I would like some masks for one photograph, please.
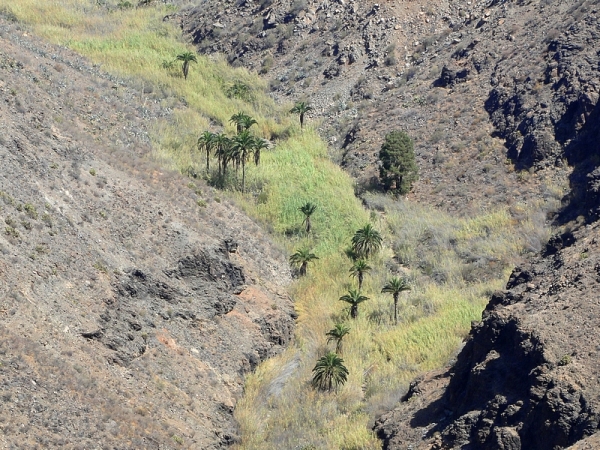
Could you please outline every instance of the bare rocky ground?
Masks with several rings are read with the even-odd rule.
[[[155,119],[171,113],[158,107],[158,100],[129,82],[112,78],[68,50],[45,44],[14,24],[0,21],[0,217],[3,222],[0,235],[0,448],[46,449],[223,448],[238,439],[231,412],[242,392],[243,376],[263,359],[278,352],[291,339],[294,311],[285,289],[291,278],[285,258],[258,226],[212,189],[150,164],[148,129]]]

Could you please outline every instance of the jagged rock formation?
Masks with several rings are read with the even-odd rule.
[[[396,410],[380,418],[376,428],[388,449],[530,449],[567,448],[580,440],[597,432],[600,420],[600,383],[598,379],[598,340],[597,323],[600,312],[600,298],[597,292],[599,257],[594,250],[600,238],[600,225],[596,222],[564,233],[551,241],[544,255],[536,258],[525,267],[515,269],[505,291],[494,294],[483,315],[482,321],[473,327],[469,338],[453,366],[442,372],[428,375],[415,383]]]
[[[216,449],[227,447],[238,438],[231,411],[241,395],[244,375],[263,359],[280,351],[291,338],[295,313],[284,288],[291,279],[286,259],[259,227],[209,187],[155,167],[142,157],[150,150],[147,128],[154,118],[168,114],[153,95],[107,75],[69,51],[40,42],[15,25],[0,21],[0,161],[0,217],[4,223],[0,235],[0,448],[174,448]]]

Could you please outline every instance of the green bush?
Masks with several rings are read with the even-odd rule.
[[[404,132],[394,131],[386,135],[385,140],[380,150],[379,157],[382,162],[380,170],[380,179],[386,191],[392,191],[399,194],[405,194],[409,192],[413,184],[418,178],[418,169],[416,163],[413,145],[413,140]]]

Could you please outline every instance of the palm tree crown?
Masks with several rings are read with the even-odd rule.
[[[257,124],[256,120],[250,116],[242,112],[238,112],[231,117],[229,121],[236,125],[236,130],[239,135],[243,130],[248,130],[252,125]]]
[[[295,251],[296,252],[290,256],[290,263],[295,266],[299,267],[299,275],[302,276],[306,275],[307,268],[307,264],[319,258],[307,248],[302,248]]]
[[[344,365],[343,359],[333,352],[328,352],[327,354],[319,359],[313,369],[313,374],[312,383],[313,387],[323,390],[331,391],[339,386],[344,384],[347,380],[349,373],[347,369]]]
[[[304,102],[299,102],[295,104],[295,105],[290,111],[290,113],[299,114],[299,118],[301,127],[302,130],[304,125],[304,120],[305,114],[313,109],[308,103]]]
[[[358,316],[358,305],[363,302],[370,299],[367,297],[362,295],[359,290],[353,289],[349,289],[347,294],[340,297],[339,300],[350,304],[350,314],[351,318],[356,319]]]
[[[363,258],[368,258],[379,250],[382,245],[382,238],[380,233],[376,230],[375,230],[371,224],[367,224],[362,228],[356,231],[356,232],[352,239],[352,248],[356,254]]]
[[[358,282],[358,286],[359,292],[362,288],[363,281],[364,277],[364,273],[365,274],[373,269],[368,264],[366,260],[362,259],[355,260],[349,271],[351,277],[357,278]]]
[[[308,202],[299,208],[299,210],[303,213],[305,217],[303,223],[306,227],[306,233],[310,233],[311,229],[311,217],[312,215],[315,211],[317,207],[316,205],[309,202]]]
[[[176,59],[183,62],[182,69],[184,76],[185,79],[187,79],[189,70],[189,66],[191,62],[197,62],[197,58],[195,54],[191,52],[188,51],[180,54],[176,56]]]
[[[334,328],[327,332],[325,336],[328,336],[327,343],[329,343],[334,340],[336,344],[336,348],[335,352],[338,354],[342,354],[342,341],[345,336],[349,333],[350,329],[347,325],[341,323],[337,323]]]
[[[412,289],[405,279],[397,277],[394,277],[389,280],[383,288],[381,293],[391,293],[393,297],[394,301],[394,319],[396,325],[397,323],[397,306],[399,294],[404,291]]]

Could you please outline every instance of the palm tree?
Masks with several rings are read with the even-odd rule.
[[[207,174],[209,171],[209,157],[215,144],[215,140],[216,136],[215,134],[209,131],[205,131],[198,140],[198,146],[199,150],[205,149],[206,153],[206,168]]]
[[[309,202],[307,202],[307,203],[300,207],[299,209],[305,216],[303,223],[306,227],[306,234],[310,233],[311,229],[311,217],[312,215],[315,211],[317,207],[316,205]]]
[[[197,59],[195,54],[191,52],[188,51],[177,55],[176,59],[183,62],[182,69],[184,76],[185,79],[187,79],[189,71],[189,66],[191,62],[197,62]]]
[[[358,316],[358,305],[363,302],[369,299],[368,297],[362,295],[359,290],[353,289],[349,289],[348,293],[340,297],[339,300],[347,303],[351,305],[350,314],[351,318],[356,319]]]
[[[236,132],[239,134],[243,129],[243,121],[245,117],[250,117],[245,114],[246,113],[240,112],[239,112],[235,114],[230,118],[229,122],[236,125]]]
[[[244,130],[232,139],[232,149],[238,161],[241,161],[242,169],[242,193],[246,192],[245,191],[245,164],[248,159],[250,155],[254,150],[255,144],[255,139],[248,130]]]
[[[361,291],[364,277],[365,273],[369,272],[372,268],[368,264],[366,260],[362,259],[355,260],[353,265],[350,269],[350,276],[357,278],[358,282],[358,290]]]
[[[317,362],[313,370],[312,386],[321,390],[326,390],[330,392],[346,382],[349,374],[348,370],[344,365],[343,359],[333,352],[328,352],[325,356],[321,357]]]
[[[290,114],[291,113],[299,114],[299,118],[301,127],[301,129],[303,129],[304,121],[305,114],[313,109],[308,103],[304,102],[299,102],[295,104],[295,106],[290,110]]]
[[[356,231],[356,232],[352,239],[352,248],[356,254],[363,258],[368,258],[379,250],[382,245],[382,238],[379,232],[373,228],[372,224],[367,224],[362,228]]]
[[[215,153],[217,157],[219,165],[219,174],[226,175],[227,165],[231,155],[230,149],[231,147],[231,141],[224,133],[220,133],[215,135],[214,139]]]
[[[349,333],[350,329],[346,324],[337,323],[334,328],[327,332],[325,336],[329,336],[327,341],[328,345],[331,341],[335,341],[336,345],[336,351],[335,349],[336,354],[342,354],[342,341],[345,336]]]
[[[394,277],[389,280],[383,288],[381,293],[390,293],[393,295],[394,303],[394,321],[397,325],[397,306],[399,294],[404,291],[410,290],[411,288],[404,278]]]
[[[248,130],[249,130],[251,126],[256,124],[258,123],[255,119],[250,116],[246,115],[244,115],[241,122],[243,129]]]
[[[290,258],[290,263],[295,266],[299,266],[299,275],[302,276],[306,275],[307,269],[307,265],[314,260],[319,259],[316,255],[312,253],[309,249],[305,248],[301,248],[296,251]]]
[[[269,147],[269,142],[265,139],[260,138],[256,138],[255,140],[254,153],[254,161],[256,166],[258,166],[260,162],[261,150],[266,149]]]

